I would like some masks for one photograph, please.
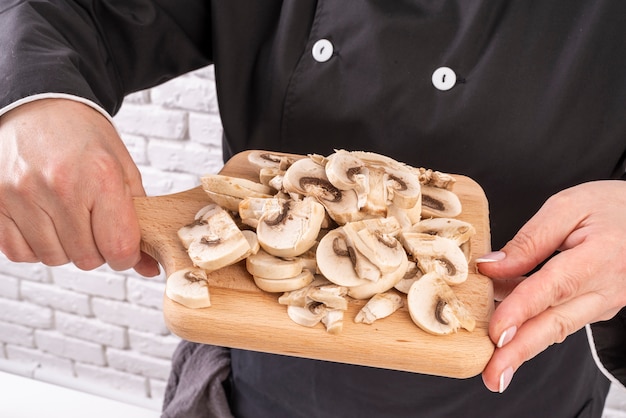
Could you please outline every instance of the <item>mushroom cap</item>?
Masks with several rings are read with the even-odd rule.
[[[415,232],[403,231],[399,237],[403,245],[407,251],[418,264],[423,272],[427,273],[435,270],[448,284],[458,284],[463,282],[467,279],[469,271],[467,258],[459,246],[453,240],[439,236]]]
[[[165,293],[168,298],[189,308],[202,308],[211,306],[207,276],[204,270],[197,268],[187,268],[176,271],[167,277]]]
[[[445,335],[454,332],[463,327],[470,331],[474,329],[475,322],[468,310],[457,297],[451,287],[435,272],[426,274],[414,282],[407,295],[407,302],[410,315],[414,323],[426,332],[437,335]]]
[[[187,251],[194,265],[209,271],[213,271],[243,259],[250,253],[251,249],[248,241],[227,212],[215,203],[202,209],[202,216],[199,221],[189,226],[183,227],[184,234],[179,230],[179,236],[185,234],[188,244]]]
[[[409,231],[414,232],[423,233],[440,236],[445,238],[452,239],[458,246],[468,241],[476,232],[475,228],[471,223],[452,218],[428,218],[413,224]]]
[[[318,270],[330,281],[341,286],[356,286],[368,283],[370,280],[360,278],[357,274],[352,260],[345,245],[345,237],[340,229],[335,229],[328,232],[320,241],[317,247],[316,256]]]
[[[259,219],[256,230],[259,243],[264,250],[273,255],[281,257],[295,257],[307,251],[315,244],[325,217],[325,211],[323,206],[312,198],[306,198],[300,201],[285,201],[284,205],[280,210],[266,211]]]
[[[422,217],[440,217],[453,218],[461,214],[462,210],[462,205],[457,195],[453,192],[446,189],[423,185],[421,188],[422,196]]]
[[[295,162],[285,173],[283,180],[283,188],[288,194],[296,193],[301,195],[313,197],[319,201],[326,209],[329,216],[339,224],[359,219],[363,219],[367,215],[359,210],[358,199],[357,193],[353,190],[342,190],[333,185],[328,179],[324,167],[310,158],[305,158]]]

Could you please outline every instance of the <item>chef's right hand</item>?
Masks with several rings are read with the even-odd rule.
[[[21,105],[0,117],[0,249],[10,260],[18,262],[41,262],[52,267],[70,262],[81,269],[91,270],[107,262],[114,270],[134,269],[145,276],[154,276],[159,272],[157,263],[139,250],[140,232],[132,197],[145,195],[139,172],[113,125],[101,114],[85,104],[65,99],[44,99]]]

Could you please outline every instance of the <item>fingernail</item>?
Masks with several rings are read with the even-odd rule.
[[[499,393],[503,393],[507,388],[511,382],[513,375],[513,369],[512,367],[508,367],[508,368],[504,370],[500,376],[499,383]]]
[[[517,326],[511,326],[502,333],[498,341],[497,345],[498,349],[502,347],[511,341],[515,335],[517,330]]]
[[[491,252],[475,259],[476,263],[484,263],[495,262],[503,260],[506,256],[505,252],[499,251],[494,251],[496,252]]]

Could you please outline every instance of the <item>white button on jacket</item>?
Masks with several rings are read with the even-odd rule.
[[[326,62],[332,57],[334,49],[332,44],[329,40],[325,39],[321,39],[316,41],[312,49],[312,54],[314,59],[319,62]]]
[[[432,82],[435,87],[439,90],[444,91],[450,90],[456,83],[457,78],[455,72],[451,68],[447,67],[440,67],[433,72],[432,77]]]

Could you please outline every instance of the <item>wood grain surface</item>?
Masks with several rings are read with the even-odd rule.
[[[453,288],[460,299],[466,303],[477,320],[476,329],[471,333],[464,330],[449,336],[436,336],[425,333],[412,322],[406,307],[390,316],[371,325],[354,323],[353,319],[365,302],[351,299],[344,320],[343,331],[337,335],[328,334],[322,324],[310,329],[293,323],[286,314],[286,307],[277,303],[279,294],[267,293],[257,288],[242,262],[209,274],[209,285],[212,307],[191,310],[164,296],[163,310],[166,324],[173,333],[186,340],[243,349],[450,377],[466,379],[481,372],[495,349],[487,334],[488,322],[493,310],[493,291],[490,279],[476,273],[475,263],[472,257],[468,281]],[[187,191],[165,196],[137,198],[135,202],[142,232],[142,250],[154,257],[162,266],[167,275],[192,264],[177,236],[177,229],[192,221],[196,212],[211,201],[202,189],[198,187]],[[463,212],[458,218],[472,223],[477,231],[471,243],[473,257],[478,256],[490,251],[490,238],[488,204],[482,188],[469,177],[454,175],[457,180],[454,190],[463,202]],[[258,171],[247,161],[247,151],[233,157],[222,170],[222,174],[258,181]]]

